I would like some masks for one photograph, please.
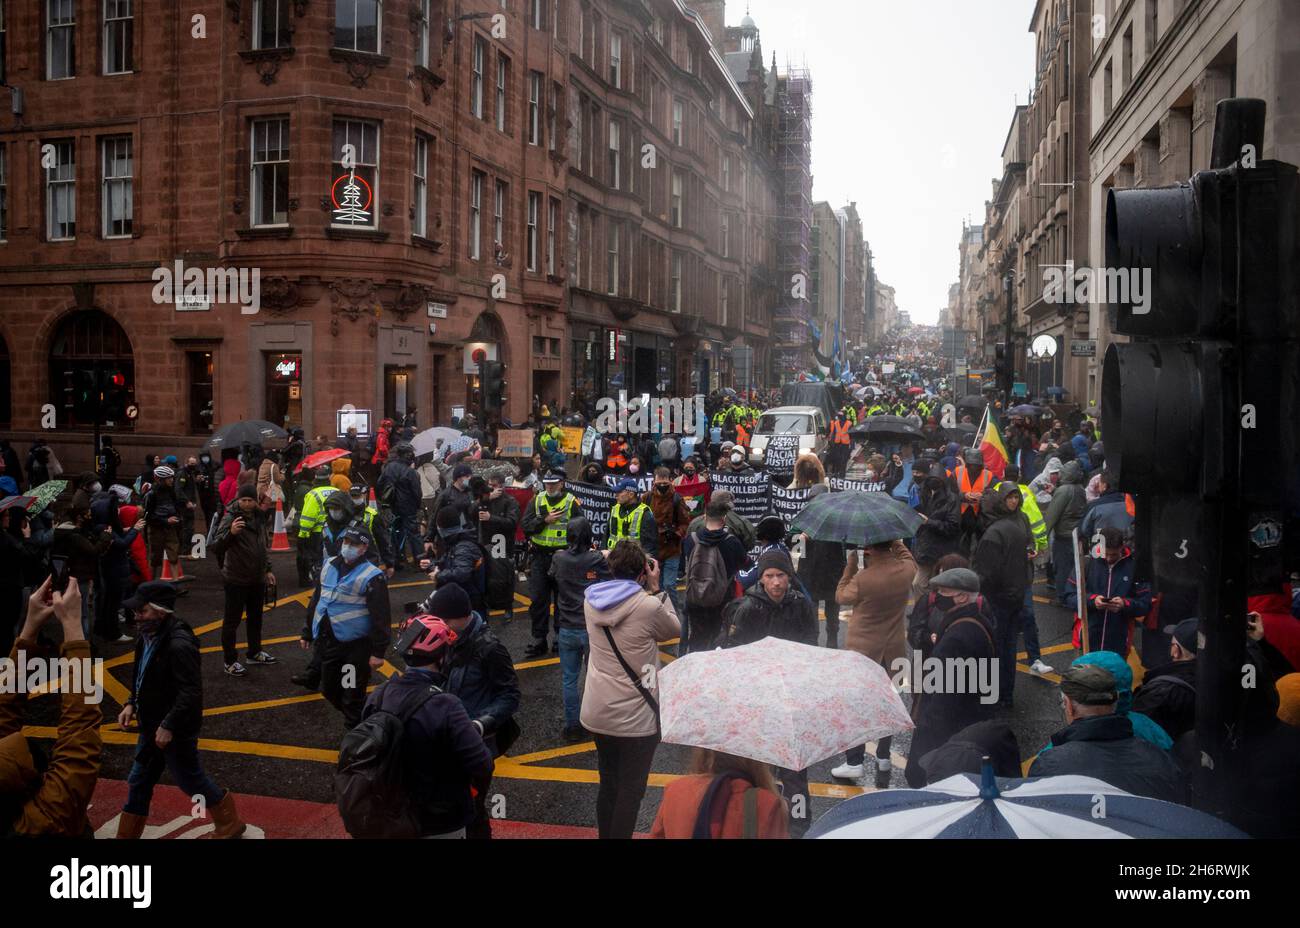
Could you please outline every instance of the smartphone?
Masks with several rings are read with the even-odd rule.
[[[70,576],[68,569],[67,559],[62,556],[51,556],[51,563],[52,570],[51,577],[51,589],[60,593],[66,592]]]

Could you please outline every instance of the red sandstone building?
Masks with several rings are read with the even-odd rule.
[[[677,0],[334,0],[205,0],[170,22],[128,0],[45,0],[20,6],[3,3],[0,67],[15,99],[0,125],[0,426],[19,443],[43,433],[71,468],[90,462],[89,425],[74,398],[80,378],[93,369],[122,373],[136,417],[108,425],[131,468],[140,451],[195,448],[215,424],[253,417],[332,436],[340,406],[372,410],[374,421],[413,411],[424,426],[479,404],[471,353],[477,346],[507,364],[506,418],[522,420],[541,402],[565,407],[619,390],[681,396],[710,389],[733,370],[734,349],[754,346],[743,362],[754,386],[768,381],[764,342],[779,292],[774,272],[777,201],[765,72],[751,22],[742,61],[726,50],[722,2],[697,3],[699,15]],[[256,310],[213,291],[160,293],[159,268],[258,284]],[[657,168],[641,167],[646,143],[655,145]]]

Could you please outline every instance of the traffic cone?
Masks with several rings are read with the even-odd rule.
[[[167,555],[166,550],[164,553],[162,567],[162,571],[160,579],[163,581],[173,581],[178,578],[172,574],[170,561]]]
[[[367,503],[368,507],[377,507],[377,502],[374,488],[373,485],[369,489],[369,494]]]
[[[277,498],[272,544],[269,550],[273,552],[287,552],[291,550],[286,531],[282,500]]]

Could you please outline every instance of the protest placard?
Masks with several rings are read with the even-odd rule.
[[[531,458],[534,448],[535,431],[531,429],[515,430],[507,430],[503,429],[498,432],[498,448],[497,455],[504,458]]]
[[[764,468],[767,472],[777,474],[793,474],[799,451],[799,443],[800,439],[798,435],[774,435],[768,440],[764,454]]]
[[[844,478],[832,477],[829,482],[832,491],[857,490],[869,492],[886,492],[886,484],[882,481],[872,481],[852,480]]]
[[[603,547],[608,531],[610,511],[615,502],[616,494],[609,486],[575,482],[566,484],[567,490],[576,498],[592,528],[593,538],[597,545]]]
[[[565,454],[579,455],[583,453],[584,428],[578,427],[561,427],[561,435],[560,450]]]
[[[758,472],[739,474],[715,472],[710,475],[713,494],[724,490],[733,493],[735,512],[752,522],[756,522],[767,513],[771,477],[768,473]]]
[[[779,486],[773,485],[770,490],[770,508],[788,527],[796,516],[803,510],[812,491],[811,487],[790,490]]]

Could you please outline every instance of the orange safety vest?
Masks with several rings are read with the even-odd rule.
[[[1132,495],[1128,494],[1125,494],[1125,506],[1126,512],[1129,517],[1136,517],[1136,512],[1135,501]]]
[[[736,443],[745,447],[748,448],[750,444],[750,433],[746,428],[744,424],[737,424],[737,434]]]
[[[851,439],[849,435],[849,423],[846,421],[833,420],[830,424],[830,430],[832,443],[846,445],[851,443]]]
[[[606,460],[607,467],[611,469],[621,468],[627,466],[628,460],[625,453],[626,445],[614,444],[611,448],[610,452]]]
[[[988,487],[992,481],[992,474],[985,466],[973,486],[969,481],[969,470],[962,464],[957,470],[957,477],[961,494],[972,493],[983,493]],[[973,507],[978,513],[979,506],[962,500],[961,509],[963,515]]]

